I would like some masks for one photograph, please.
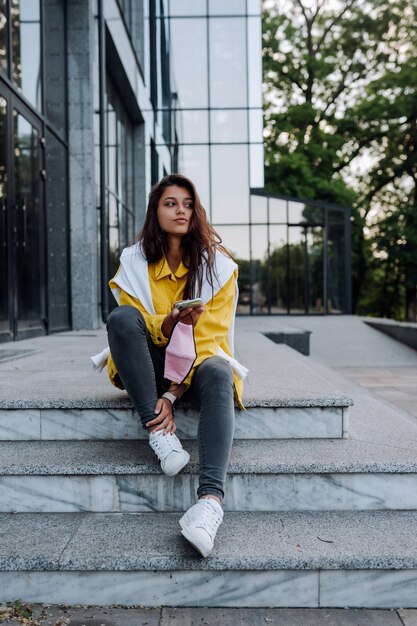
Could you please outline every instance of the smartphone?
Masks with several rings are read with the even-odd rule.
[[[203,306],[203,302],[200,298],[196,298],[194,299],[179,301],[175,303],[175,307],[179,309],[179,311],[182,311],[188,308],[197,308],[201,306]]]

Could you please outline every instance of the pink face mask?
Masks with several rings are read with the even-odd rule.
[[[185,324],[180,321],[178,321],[173,330],[165,352],[164,378],[178,384],[182,383],[189,373],[197,357],[194,336],[194,329],[192,324]]]

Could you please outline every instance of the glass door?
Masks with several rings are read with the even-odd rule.
[[[1,286],[0,323],[0,340],[19,339],[45,333],[45,271],[44,248],[44,204],[43,157],[40,122],[25,107],[14,94],[0,94],[0,186],[1,230],[0,276]]]
[[[324,260],[323,227],[319,225],[302,224],[298,226],[290,225],[288,231],[289,293],[289,312],[295,314],[324,313]]]

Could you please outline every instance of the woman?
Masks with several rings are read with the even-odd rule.
[[[189,461],[189,454],[183,448],[175,433],[173,405],[182,396],[201,410],[198,430],[199,474],[198,500],[180,519],[182,534],[205,557],[211,552],[216,532],[223,518],[222,502],[234,431],[234,401],[242,409],[242,380],[248,372],[233,357],[233,336],[237,294],[237,266],[220,243],[220,239],[208,222],[205,211],[192,182],[181,174],[170,174],[153,187],[150,194],[145,222],[136,244],[122,251],[118,272],[109,283],[119,305],[109,315],[107,326],[110,352],[107,367],[111,382],[128,393],[149,436],[149,443],[160,461],[162,470],[169,476],[177,474]],[[191,360],[188,373],[180,383],[164,379],[165,351],[180,321],[189,334],[194,335],[196,358]],[[179,301],[197,297],[202,299],[202,305],[180,311],[174,304]]]

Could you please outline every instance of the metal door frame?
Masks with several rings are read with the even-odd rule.
[[[46,228],[45,163],[45,140],[43,131],[44,125],[42,121],[25,103],[14,90],[9,87],[5,82],[0,81],[0,96],[6,99],[7,107],[6,123],[7,127],[7,147],[6,166],[8,185],[8,193],[6,205],[8,288],[9,331],[0,332],[0,342],[17,340],[47,334],[46,295]],[[15,163],[13,146],[14,140],[13,111],[21,115],[38,131],[40,153],[39,186],[40,213],[39,232],[39,272],[40,310],[39,325],[28,329],[18,329],[17,291],[17,250],[18,242],[13,231],[15,223],[16,191],[15,186],[14,167]]]

